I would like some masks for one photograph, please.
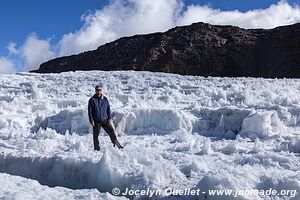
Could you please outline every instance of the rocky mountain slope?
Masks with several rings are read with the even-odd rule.
[[[300,24],[279,27],[272,29],[244,29],[232,26],[226,26],[212,25],[204,23],[195,23],[188,26],[175,27],[164,33],[157,33],[121,38],[113,42],[100,46],[95,50],[82,53],[75,55],[57,58],[41,64],[39,69],[31,72],[46,73],[53,72],[55,73],[68,71],[85,70],[130,70],[147,71],[164,72],[189,75],[214,76],[222,76],[237,77],[241,76],[262,77],[295,77],[300,78]]]

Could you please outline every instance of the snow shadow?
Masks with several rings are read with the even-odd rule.
[[[138,108],[127,110],[117,110],[112,113],[113,121],[117,135],[152,135],[150,134],[165,135],[179,131],[189,133],[196,133],[207,137],[211,137],[219,139],[235,139],[237,135],[255,140],[255,138],[262,138],[270,136],[280,129],[281,123],[276,111],[252,111],[248,109],[242,109],[227,107],[223,107],[218,109],[204,108],[184,111],[175,109],[147,108]],[[43,118],[38,116],[34,121],[34,125],[31,129],[32,132],[36,132],[41,128],[45,129],[49,128],[54,130],[58,133],[63,134],[67,132],[82,135],[88,134],[91,127],[88,120],[88,115],[86,109],[65,109],[57,114]]]
[[[192,113],[196,118],[193,124],[193,132],[197,132],[201,135],[223,139],[223,138],[228,139],[235,139],[238,133],[242,130],[242,126],[244,119],[248,117],[251,112],[250,110],[245,110],[232,108],[228,108],[224,107],[224,108],[215,109],[205,108],[198,110],[193,110]]]
[[[113,166],[110,166],[110,159],[105,152],[100,161],[95,163],[78,159],[70,158],[46,157],[18,157],[11,155],[0,155],[0,172],[36,180],[41,184],[51,187],[60,186],[72,189],[89,189],[96,188],[101,192],[111,192],[113,188],[117,187],[121,189],[128,187],[129,189],[131,181],[129,177],[122,176]]]
[[[164,135],[169,134],[175,131],[182,130],[186,132],[191,132],[192,128],[192,123],[190,119],[186,115],[184,112],[178,110],[164,109],[132,109],[128,111],[116,111],[112,113],[114,125],[116,129],[117,135],[150,135],[154,133],[160,135]],[[76,133],[82,135],[89,133],[90,127],[87,111],[83,109],[76,109],[70,110],[66,109],[54,115],[43,118],[41,117],[37,117],[34,122],[35,125],[31,128],[31,132],[37,132],[41,128],[45,129],[50,128],[56,131],[57,133],[64,134],[68,131],[70,133]]]
[[[35,124],[31,129],[32,132],[36,132],[41,128],[45,129],[48,128],[55,130],[57,133],[64,134],[65,134],[67,130],[69,133],[76,133],[80,135],[83,135],[89,133],[90,125],[88,119],[88,115],[86,110],[81,109],[77,109],[73,110],[64,110],[60,112],[57,114],[43,118],[38,116],[35,120],[34,124]]]

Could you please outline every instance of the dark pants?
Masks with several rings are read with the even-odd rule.
[[[98,150],[100,149],[98,137],[100,132],[101,126],[109,136],[111,140],[111,141],[114,145],[116,141],[116,135],[114,130],[111,124],[107,122],[109,121],[107,120],[103,121],[95,121],[95,126],[93,126],[93,136],[94,146],[94,150]]]

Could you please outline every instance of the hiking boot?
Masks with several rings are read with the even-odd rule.
[[[118,140],[115,140],[114,146],[114,148],[116,144],[119,149],[123,149],[124,147],[120,144]]]

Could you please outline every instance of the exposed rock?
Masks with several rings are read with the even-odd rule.
[[[216,26],[204,23],[196,23],[188,26],[176,27],[164,33],[157,33],[121,38],[113,42],[100,46],[96,50],[86,52],[76,55],[58,58],[49,61],[42,64],[38,70],[32,71],[40,73],[59,72],[81,70],[140,70],[160,72],[166,72],[189,75],[214,76],[225,76],[236,77],[241,76],[264,77],[295,77],[300,78],[300,24],[279,27],[272,29],[244,29],[232,26]]]

